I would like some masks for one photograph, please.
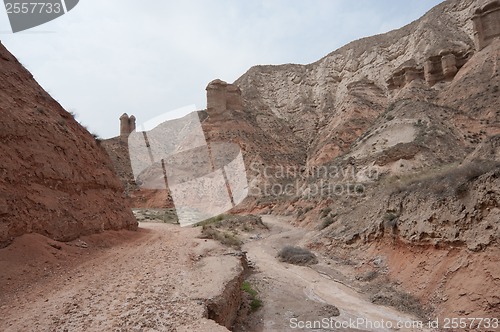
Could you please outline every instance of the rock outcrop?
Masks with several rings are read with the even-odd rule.
[[[474,15],[472,19],[474,23],[474,28],[475,32],[474,37],[477,50],[481,50],[490,44],[494,38],[500,37],[500,1],[496,0],[492,1],[482,1],[482,4],[474,11]]]
[[[439,82],[453,80],[453,79],[461,67],[462,68],[471,56],[471,52],[465,54],[451,50],[441,50],[438,55],[431,56],[426,59],[423,64],[418,64],[412,59],[398,68],[387,81],[388,89],[400,89],[413,81],[418,79],[425,80],[430,87]]]
[[[460,68],[462,68],[470,57],[470,54],[464,54],[456,53],[452,51],[446,51],[442,50],[437,56],[432,56],[427,59],[424,64],[424,76],[427,83],[431,86],[439,82],[447,80],[447,81],[451,81],[457,73]]]
[[[136,119],[134,115],[128,116],[128,114],[124,113],[120,118],[120,137],[124,139],[126,139],[129,135],[131,133],[136,129]]]
[[[111,162],[94,137],[86,130],[47,93],[36,83],[31,74],[0,44],[0,113],[2,117],[0,124],[0,153],[2,160],[0,167],[0,246],[8,245],[12,239],[26,233],[38,233],[57,240],[71,240],[83,235],[110,229],[137,229],[137,223],[123,195],[123,187],[112,169]]]
[[[413,81],[418,79],[423,80],[424,78],[424,70],[422,65],[417,65],[416,60],[411,59],[399,67],[391,76],[387,81],[387,85],[389,89],[399,89],[412,82]]]
[[[207,93],[207,111],[209,116],[222,117],[226,116],[227,117],[234,113],[230,111],[242,111],[243,106],[240,88],[236,85],[227,83],[219,79],[216,79],[208,84],[206,89]]]

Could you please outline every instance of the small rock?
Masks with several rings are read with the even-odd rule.
[[[77,240],[79,241],[75,243],[75,246],[82,248],[88,248],[88,244],[85,242],[81,240]]]
[[[61,250],[62,248],[62,246],[56,243],[49,243],[50,246],[58,250]]]
[[[372,261],[374,266],[379,266],[381,265],[383,261],[381,257],[378,257],[376,258]]]

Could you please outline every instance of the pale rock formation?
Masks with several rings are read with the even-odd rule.
[[[493,1],[483,1],[478,8],[475,9],[474,14],[472,18],[474,26],[474,37],[477,50],[481,50],[490,44],[493,39],[500,37],[500,1],[497,0]]]
[[[430,86],[434,85],[434,84],[444,80],[452,80],[457,73],[460,68],[463,67],[470,57],[470,53],[465,54],[448,50],[443,50],[436,56],[432,56],[427,59],[424,65],[424,73],[426,81]]]
[[[134,115],[128,116],[126,112],[119,118],[120,120],[120,137],[128,137],[130,133],[134,131],[136,128],[136,119]]]
[[[133,132],[134,130],[135,132],[136,126],[136,119],[134,115],[131,115],[129,119],[129,133]]]
[[[424,80],[424,70],[422,66],[418,66],[415,60],[411,60],[406,62],[397,69],[393,74],[387,81],[387,85],[390,90],[394,89],[401,88],[415,80],[419,79]]]
[[[243,103],[240,88],[236,85],[227,83],[219,79],[216,79],[208,84],[206,89],[207,93],[207,111],[210,116],[230,116],[230,111],[243,110]]]

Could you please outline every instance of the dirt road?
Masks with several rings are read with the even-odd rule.
[[[216,255],[228,251],[215,242],[197,239],[199,229],[191,229],[165,224],[142,224],[140,232],[132,239],[98,252],[81,264],[15,292],[0,295],[0,331],[34,331],[228,331],[213,321],[203,318],[206,308],[202,300],[219,294],[227,276],[239,266],[239,260],[233,257]],[[76,248],[66,244],[59,244],[62,248],[53,252],[61,255]],[[84,246],[75,249],[84,251],[92,250],[92,240]],[[33,245],[33,239],[28,239],[21,247]],[[209,266],[203,262],[205,256],[211,260]],[[36,250],[45,250],[45,244]],[[16,280],[9,278],[14,285]],[[98,244],[103,242],[93,241]]]
[[[299,327],[299,322],[316,321],[326,318],[330,318],[329,305],[334,305],[340,310],[340,316],[334,317],[335,321],[347,323],[354,320],[363,319],[368,323],[358,325],[360,330],[379,331],[392,331],[397,329],[386,328],[391,325],[396,326],[398,322],[419,321],[415,317],[399,312],[392,308],[376,305],[368,301],[366,296],[357,292],[349,286],[348,282],[338,270],[332,268],[324,258],[320,258],[319,264],[309,267],[297,266],[279,262],[276,258],[277,252],[285,245],[297,245],[304,236],[305,230],[295,228],[285,221],[277,217],[263,216],[263,220],[271,229],[270,233],[261,235],[262,239],[249,242],[244,246],[249,260],[256,265],[256,273],[251,276],[250,281],[255,285],[264,304],[262,308],[254,315],[252,325],[246,330],[263,331],[298,331],[292,327]],[[308,331],[316,331],[331,330],[327,328],[333,326],[335,331],[348,330],[357,330],[352,328],[348,329],[337,328],[328,321],[326,328],[309,329]],[[412,331],[412,328],[403,328],[404,331]],[[382,326],[376,326],[382,322],[386,323]],[[419,328],[413,331],[420,331],[424,330]]]

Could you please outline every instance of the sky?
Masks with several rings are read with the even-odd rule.
[[[140,124],[160,115],[193,105],[198,109],[206,108],[206,85],[216,77],[231,83],[255,65],[294,63],[305,64],[313,62],[351,41],[364,37],[389,31],[403,26],[417,19],[442,0],[401,1],[397,0],[180,0],[80,0],[78,5],[62,17],[28,31],[12,34],[6,11],[0,8],[0,40],[34,76],[37,81],[67,110],[77,114],[76,119],[92,132],[105,139],[119,134],[119,118],[122,113],[134,114]]]

